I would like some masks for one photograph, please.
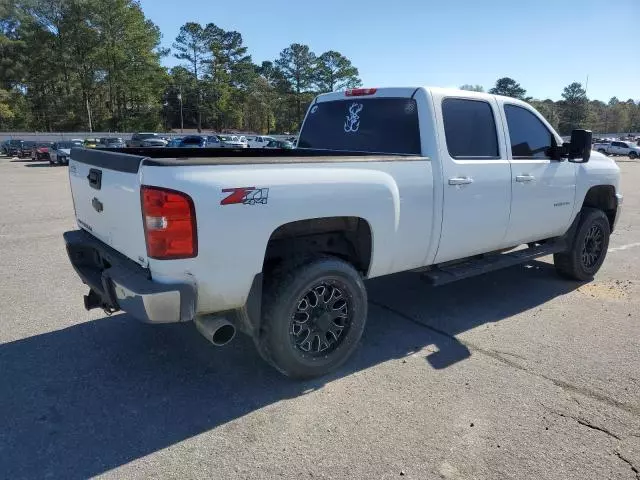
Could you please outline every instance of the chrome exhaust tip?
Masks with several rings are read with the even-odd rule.
[[[223,317],[207,316],[197,316],[194,321],[197,329],[203,336],[215,346],[221,347],[232,341],[236,333],[236,329],[234,325]]]

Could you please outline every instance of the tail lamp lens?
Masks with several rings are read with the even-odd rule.
[[[195,211],[192,199],[186,194],[176,191],[157,187],[143,186],[141,190],[141,197],[147,254],[150,258],[159,259],[170,259],[189,258],[197,256],[197,239]]]

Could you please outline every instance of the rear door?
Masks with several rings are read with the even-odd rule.
[[[503,102],[506,124],[506,135],[509,140],[512,176],[512,202],[510,223],[506,241],[514,245],[545,239],[563,234],[569,227],[574,208],[576,185],[576,164],[567,161],[551,160],[548,149],[559,142],[550,129],[534,111],[523,106]]]
[[[440,151],[444,182],[442,231],[435,262],[440,263],[502,248],[509,219],[511,194],[511,172],[504,142],[497,129],[498,124],[497,105],[494,99],[445,97],[438,101],[438,97],[434,95],[434,106],[439,123]]]
[[[100,150],[73,149],[69,166],[69,176],[77,223],[82,228],[116,250],[142,265],[147,263],[146,246],[143,227],[138,170],[142,157]]]

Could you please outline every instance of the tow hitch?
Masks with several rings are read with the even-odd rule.
[[[84,305],[86,310],[91,310],[95,308],[102,308],[107,315],[111,315],[120,309],[115,308],[105,303],[100,295],[98,295],[92,288],[89,292],[89,294],[84,296]]]

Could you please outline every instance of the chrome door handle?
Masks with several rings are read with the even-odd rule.
[[[469,177],[456,177],[448,179],[448,183],[450,185],[462,185],[469,184],[473,183],[473,179]]]
[[[520,182],[525,183],[530,182],[535,180],[535,177],[531,175],[519,175],[517,176],[516,177],[516,182]]]

